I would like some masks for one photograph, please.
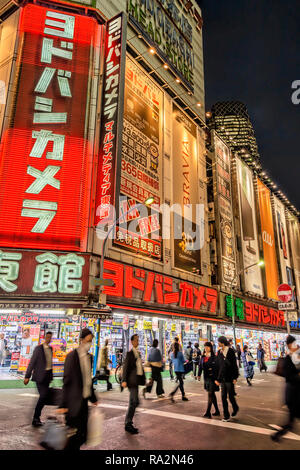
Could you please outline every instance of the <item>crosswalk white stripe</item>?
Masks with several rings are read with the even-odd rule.
[[[217,420],[211,420],[204,418],[188,415],[179,414],[160,410],[149,409],[139,408],[139,412],[141,413],[162,417],[180,420],[189,421],[201,424],[209,425],[237,430],[241,431],[250,432],[258,434],[270,436],[273,432],[272,430],[265,428],[229,422],[225,422]],[[100,406],[104,408],[120,409],[127,410],[127,406],[114,405],[110,404],[106,404],[101,403]],[[300,441],[300,435],[289,433],[285,435],[284,434],[283,438]]]

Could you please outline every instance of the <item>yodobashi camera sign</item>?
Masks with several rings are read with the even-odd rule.
[[[127,9],[129,22],[149,41],[156,47],[156,52],[173,69],[189,88],[193,89],[194,85],[194,67],[195,65],[193,47],[193,35],[198,28],[199,32],[203,23],[200,11],[195,2],[184,0],[127,0]]]

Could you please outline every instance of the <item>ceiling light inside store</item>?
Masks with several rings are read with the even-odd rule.
[[[29,312],[32,312],[36,314],[56,315],[64,316],[66,314],[66,310],[58,310],[40,309],[30,309]]]
[[[178,78],[176,78],[176,82],[179,83],[180,83],[180,79]]]
[[[155,49],[151,48],[150,47],[149,51],[151,54],[155,54]]]
[[[168,70],[167,69],[169,68],[167,64],[164,64],[163,68],[164,66],[164,69]]]

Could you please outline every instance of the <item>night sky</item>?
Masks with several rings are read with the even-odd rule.
[[[207,111],[216,101],[239,100],[246,104],[255,133],[263,167],[291,202],[300,210],[300,153],[299,149],[300,131],[300,104],[294,105],[291,100],[292,90],[291,85],[293,81],[300,80],[300,0],[198,0],[204,20],[203,30],[206,103]]]

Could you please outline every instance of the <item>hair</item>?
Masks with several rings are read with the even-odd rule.
[[[133,334],[131,337],[131,343],[133,341],[135,337],[138,337],[138,334]]]
[[[88,336],[91,335],[93,338],[94,336],[92,332],[92,331],[87,328],[84,328],[81,332],[80,338],[83,339]]]
[[[176,337],[173,339],[175,340],[173,341],[178,343],[179,342],[179,338],[177,337]]]
[[[158,341],[159,340],[155,339],[154,338],[152,346],[155,348],[158,346]]]
[[[109,341],[109,340],[107,337],[105,340],[105,346],[107,346]]]
[[[191,346],[192,344],[190,340],[188,343],[188,346]]]
[[[287,339],[286,340],[287,345],[288,345],[294,342],[295,341],[296,341],[295,337],[291,335],[288,335]]]
[[[193,345],[197,348],[199,348],[199,344],[197,343],[196,343]]]
[[[44,336],[51,334],[49,335],[53,335],[54,334],[50,331],[46,332],[46,335]]]
[[[226,337],[225,336],[221,336],[218,338],[218,342],[225,345],[225,346],[229,346],[229,343]]]
[[[179,351],[179,344],[180,343],[176,342],[174,344],[174,357],[177,358],[177,355]]]
[[[214,354],[213,346],[211,342],[205,342],[204,347],[209,347],[210,349],[211,356],[215,355]],[[204,349],[204,353],[205,355],[205,351]]]
[[[248,348],[248,345],[244,345],[243,348],[245,352]]]

